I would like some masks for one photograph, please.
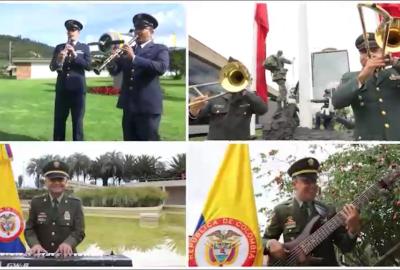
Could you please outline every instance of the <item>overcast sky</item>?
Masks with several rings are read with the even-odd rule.
[[[298,26],[300,5],[306,5],[309,34],[309,53],[316,52],[328,47],[343,50],[348,50],[349,54],[350,70],[356,70],[360,68],[358,52],[353,45],[357,36],[361,34],[362,30],[357,8],[357,3],[348,1],[324,2],[311,1],[307,3],[298,1],[273,1],[267,3],[269,27],[269,32],[267,36],[267,55],[275,54],[279,49],[283,50],[284,56],[291,60],[295,58],[295,64],[291,66],[287,65],[288,70],[287,81],[289,86],[293,86],[297,82],[299,69],[297,62],[299,58],[299,41],[300,36]],[[253,22],[255,2],[233,1],[228,5],[224,2],[193,2],[189,4],[187,10],[188,28],[188,34],[192,36],[227,58],[231,56],[241,61],[251,70],[253,55]],[[364,10],[368,31],[375,31],[376,25],[376,14],[369,10]],[[271,83],[270,75],[267,71],[267,80]]]
[[[58,142],[14,142],[10,143],[14,158],[12,165],[15,180],[21,174],[25,176],[24,185],[27,186],[33,186],[34,184],[33,180],[28,177],[25,172],[25,169],[31,158],[38,158],[44,155],[54,155],[67,156],[77,152],[85,154],[93,159],[107,152],[117,151],[126,154],[138,155],[145,154],[161,157],[160,161],[169,161],[174,156],[179,153],[186,153],[186,144],[182,142],[140,142],[142,143],[134,142],[64,142],[66,143]]]
[[[72,2],[58,2],[38,3],[0,3],[1,14],[0,21],[0,34],[17,35],[54,46],[60,43],[66,42],[66,31],[63,23],[68,19],[76,19],[82,23],[84,27],[82,31],[80,40],[86,43],[98,41],[99,37],[104,33],[111,31],[126,33],[133,27],[132,18],[136,13],[148,13],[153,15],[159,22],[159,26],[156,30],[155,35],[155,41],[172,47],[172,35],[176,33],[176,46],[185,48],[187,43],[186,38],[185,9],[183,4],[179,4],[157,3],[157,4],[126,2],[101,2],[95,3],[74,1]]]

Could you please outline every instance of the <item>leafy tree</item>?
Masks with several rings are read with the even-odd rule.
[[[339,207],[352,201],[369,186],[376,183],[381,177],[390,172],[392,168],[396,167],[400,169],[399,163],[400,157],[400,145],[379,145],[372,147],[365,145],[356,145],[351,149],[339,152],[329,157],[324,163],[323,169],[328,172],[330,181],[327,184],[322,196],[325,201],[333,203]],[[346,262],[352,265],[372,265],[391,248],[400,241],[400,187],[395,187],[392,192],[387,192],[383,194],[376,194],[377,198],[362,209],[361,213],[363,225],[360,240],[352,253],[345,255]],[[390,257],[383,263],[387,266],[400,266],[400,258]]]
[[[133,165],[133,176],[141,182],[151,180],[155,178],[158,178],[160,172],[163,171],[163,167],[161,165],[159,161],[160,157],[156,157],[147,155],[139,155],[141,156],[137,156]]]
[[[108,181],[110,178],[114,180],[114,185],[116,180],[122,179],[123,173],[123,169],[122,154],[114,151],[115,152],[109,152],[100,156],[93,161],[89,169],[89,173],[92,179],[97,180],[99,177],[103,182],[103,186],[107,186],[109,185]]]
[[[320,193],[317,199],[333,205],[339,210],[346,204],[351,202],[366,189],[391,170],[400,161],[400,145],[348,145],[336,144],[329,153],[322,145],[310,144],[307,153],[302,153],[302,156],[289,155],[283,159],[279,158],[279,150],[271,150],[267,153],[261,153],[252,160],[255,181],[263,181],[263,190],[255,194],[256,198],[276,193],[273,202],[278,203],[292,196],[292,182],[284,169],[265,169],[268,164],[281,162],[289,165],[299,158],[307,156],[314,156],[323,160],[319,179]],[[373,265],[393,247],[397,244],[400,238],[400,187],[395,187],[391,192],[387,192],[383,197],[377,194],[377,198],[363,208],[361,212],[362,224],[362,232],[355,248],[349,254],[342,254],[337,250],[339,256],[344,258],[343,262],[348,265],[359,266],[368,266]],[[400,266],[399,250],[396,255],[388,256],[381,264],[388,266]],[[266,216],[270,215],[273,207],[262,207],[257,210]],[[265,229],[264,223],[260,229]]]
[[[126,183],[127,182],[131,181],[134,177],[135,171],[134,173],[135,168],[134,167],[135,161],[136,159],[134,155],[133,155],[128,154],[124,156],[123,163],[123,179]]]
[[[79,176],[83,175],[83,182],[86,182],[85,181],[88,176],[89,170],[91,163],[91,161],[89,157],[81,153],[74,153],[69,157],[67,158],[67,162],[70,168],[71,172],[71,178],[73,175],[76,176],[77,181],[79,181]]]
[[[168,163],[168,175],[169,177],[173,177],[179,179],[180,179],[185,175],[186,169],[186,154],[184,153],[180,154],[177,154],[177,155],[171,158],[173,159],[169,162]]]
[[[56,160],[63,160],[60,156],[56,155],[45,155],[39,158],[32,158],[29,162],[26,168],[26,171],[28,175],[34,177],[35,181],[35,185],[38,189],[43,187],[43,182],[41,181],[43,176],[42,172],[45,165],[51,161]]]
[[[184,49],[172,49],[174,50],[170,50],[170,65],[169,67],[170,71],[174,72],[174,79],[181,79],[185,74],[186,70],[185,66],[186,62],[186,50]]]

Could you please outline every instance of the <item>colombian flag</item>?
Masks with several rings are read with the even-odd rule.
[[[230,144],[226,152],[222,164],[211,188],[197,227],[190,241],[189,248],[189,266],[225,266],[229,267],[244,266],[260,266],[262,263],[262,244],[260,236],[253,186],[248,145],[244,144]]]
[[[11,253],[16,253],[25,252],[25,241],[23,232],[24,230],[24,222],[22,214],[22,211],[11,167],[12,153],[9,145],[0,144],[0,252]]]

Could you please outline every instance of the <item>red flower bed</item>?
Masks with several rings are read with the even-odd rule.
[[[118,95],[120,94],[120,90],[119,88],[115,88],[111,86],[104,86],[100,87],[93,87],[89,89],[89,93],[95,94],[110,95]]]

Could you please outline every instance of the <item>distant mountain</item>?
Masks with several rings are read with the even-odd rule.
[[[27,38],[23,38],[20,36],[15,37],[7,35],[0,35],[0,61],[4,62],[8,61],[9,41],[12,41],[12,45],[13,49],[12,54],[13,58],[51,58],[53,53],[54,47],[50,46],[46,44],[31,40]]]

